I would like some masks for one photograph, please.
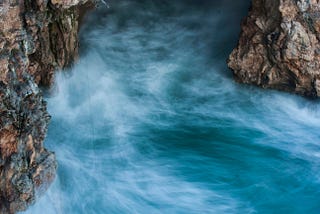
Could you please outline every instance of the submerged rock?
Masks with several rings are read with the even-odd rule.
[[[242,30],[237,48],[234,49],[229,58],[228,65],[233,71],[235,80],[239,82],[257,85],[265,88],[269,88],[292,92],[309,97],[320,97],[320,9],[320,5],[318,0],[253,0],[251,10],[248,16],[242,23]]]
[[[50,86],[53,81],[54,71],[71,65],[78,55],[78,24],[80,5],[87,1],[65,0],[61,1],[53,0],[2,0],[0,4],[0,121],[0,213],[13,213],[24,210],[31,204],[35,202],[36,197],[45,191],[55,177],[57,164],[54,153],[45,149],[43,145],[50,117],[46,109],[46,105],[38,86]]]

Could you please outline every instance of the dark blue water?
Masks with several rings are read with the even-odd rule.
[[[238,39],[240,19],[247,13],[249,1],[218,0],[214,1],[196,0],[177,1],[161,0],[120,0],[108,1],[110,8],[101,8],[88,16],[81,33],[82,56],[78,64],[68,73],[57,75],[57,95],[48,99],[49,110],[53,117],[46,143],[47,147],[55,151],[59,162],[57,179],[46,194],[27,213],[37,214],[104,213],[320,213],[320,103],[284,93],[259,89],[234,83],[230,72],[224,62]]]

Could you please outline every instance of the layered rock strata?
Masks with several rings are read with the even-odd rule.
[[[235,80],[239,82],[257,85],[265,88],[269,88],[292,92],[309,97],[320,97],[320,0],[252,0],[252,7],[248,17],[242,22],[242,30],[238,46],[234,49],[229,58],[228,63],[229,67],[233,70]]]
[[[79,0],[0,0],[0,213],[13,213],[24,210],[31,204],[35,202],[36,197],[45,191],[55,177],[57,164],[54,154],[43,147],[43,143],[50,117],[46,109],[46,105],[38,86],[50,86],[53,81],[54,71],[69,66],[76,59],[78,52],[78,41],[77,36],[80,5],[87,1]]]

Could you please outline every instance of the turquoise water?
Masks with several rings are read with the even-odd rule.
[[[236,84],[225,64],[227,56],[235,45],[238,38],[240,20],[247,12],[250,1],[217,1],[193,0],[183,1],[155,0],[119,0],[108,1],[109,9],[103,7],[88,16],[81,33],[82,55],[79,62],[71,71],[57,75],[57,94],[48,99],[48,108],[53,117],[45,145],[56,152],[59,165],[57,178],[47,193],[26,213],[61,213],[65,214],[74,213],[320,213],[320,102],[310,101],[293,95]]]

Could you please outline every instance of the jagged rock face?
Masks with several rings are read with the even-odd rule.
[[[72,6],[80,2],[78,1],[64,1],[63,7],[61,7],[61,1],[52,1],[54,4],[49,4],[45,1],[37,1],[41,3],[35,3],[35,1],[25,0],[25,14],[24,14],[27,31],[29,36],[28,44],[29,57],[30,61],[29,72],[34,78],[37,84],[48,86],[52,84],[54,72],[55,70],[64,68],[70,65],[74,61],[78,54],[78,41],[77,39],[78,27],[79,7]]]
[[[234,49],[229,58],[228,63],[229,67],[233,70],[235,79],[239,82],[257,85],[266,88],[270,88],[292,92],[309,97],[320,97],[320,0],[253,0],[251,10],[248,17],[242,22],[242,30],[238,46]]]
[[[47,0],[0,0],[0,131],[0,213],[13,213],[26,209],[30,204],[34,203],[37,196],[44,192],[55,177],[57,164],[54,153],[47,151],[43,146],[43,141],[45,137],[50,117],[46,109],[46,104],[37,85],[50,86],[53,81],[54,71],[70,65],[78,55],[78,43],[77,36],[78,30],[79,4],[86,1],[66,0],[62,1],[52,0],[51,2]]]

